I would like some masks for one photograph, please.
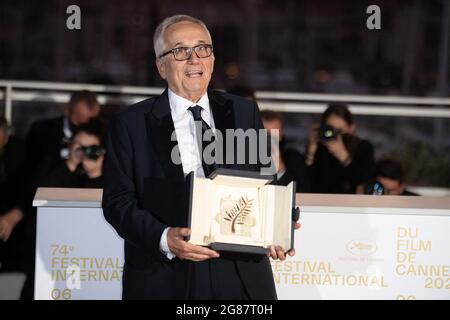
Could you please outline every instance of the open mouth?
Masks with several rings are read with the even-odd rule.
[[[185,74],[187,77],[192,78],[201,77],[203,74],[203,72],[199,70],[188,70],[190,71],[186,71]]]

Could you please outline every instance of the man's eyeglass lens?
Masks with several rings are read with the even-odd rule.
[[[181,47],[175,48],[166,53],[161,56],[163,56],[171,52],[173,53],[175,59],[179,61],[187,60],[190,59],[192,52],[194,51],[198,58],[205,58],[209,57],[212,53],[213,50],[211,45],[197,45],[199,46],[191,47]]]

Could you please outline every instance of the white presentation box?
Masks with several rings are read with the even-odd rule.
[[[212,173],[209,178],[197,178],[192,174],[187,177],[192,180],[190,191],[190,208],[189,217],[191,232],[189,242],[198,245],[210,247],[215,250],[259,254],[267,254],[269,246],[280,246],[286,251],[292,250],[294,244],[295,202],[295,182],[291,182],[288,186],[271,185],[272,176],[261,176],[259,173],[226,169],[218,169]]]

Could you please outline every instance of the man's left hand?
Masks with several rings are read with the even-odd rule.
[[[279,260],[283,261],[286,259],[286,255],[284,249],[280,246],[270,246],[270,250],[268,254],[267,255],[273,259],[275,260],[279,259]],[[293,247],[287,254],[292,257],[293,256],[295,255],[295,250]],[[301,225],[299,222],[295,223],[294,228],[296,230],[300,229]]]

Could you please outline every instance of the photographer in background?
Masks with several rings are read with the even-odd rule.
[[[42,177],[48,174],[53,167],[62,160],[67,160],[69,155],[68,142],[81,125],[87,123],[92,119],[97,117],[100,111],[100,107],[95,93],[86,90],[82,90],[73,93],[66,107],[64,115],[55,118],[40,120],[33,123],[26,137],[26,146],[32,173],[36,184],[40,183]]]
[[[332,104],[325,111],[322,116],[320,126],[316,125],[312,126],[309,134],[306,158],[305,162],[308,168],[312,182],[312,190],[316,193],[354,194],[358,186],[363,186],[373,175],[375,162],[374,157],[373,146],[369,141],[360,139],[355,135],[355,131],[356,127],[352,115],[345,104]]]
[[[95,122],[91,122],[80,126],[75,134],[69,141],[69,158],[55,167],[44,179],[43,186],[48,187],[83,188],[102,188],[102,181],[103,163],[105,151],[101,143],[101,133],[100,126]]]
[[[376,165],[375,176],[375,180],[370,182],[365,186],[364,191],[365,194],[391,195],[414,196],[420,195],[407,190],[404,181],[404,177],[402,165],[398,162],[390,159],[387,159],[378,161]]]
[[[42,163],[43,167],[48,168],[48,173],[42,175],[33,188],[42,187],[83,188],[103,188],[103,162],[105,150],[101,145],[102,129],[99,119],[91,119],[90,122],[77,126],[71,137],[68,141],[68,156],[67,160],[60,159],[55,165],[55,158],[46,158]],[[27,238],[27,278],[21,298],[27,300],[33,299],[34,285],[35,253],[36,227],[36,207],[30,207],[28,215]],[[34,195],[34,190],[30,197],[31,199]]]

